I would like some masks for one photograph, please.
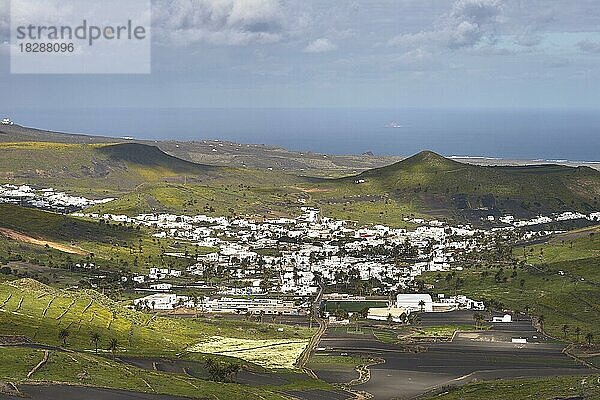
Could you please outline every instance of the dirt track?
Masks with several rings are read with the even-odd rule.
[[[0,228],[0,234],[8,238],[22,242],[42,246],[49,246],[49,247],[59,251],[71,254],[83,255],[87,255],[87,253],[81,249],[75,247],[41,239],[34,238],[30,236],[5,228]]]

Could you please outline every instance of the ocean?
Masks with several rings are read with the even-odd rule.
[[[166,109],[120,108],[116,109],[15,109],[9,116],[18,124],[50,130],[156,140],[199,140],[214,139],[279,146],[292,150],[336,154],[359,154],[370,152],[379,155],[410,155],[426,148],[447,156],[470,156],[512,159],[531,159],[586,161],[600,161],[600,112],[596,110],[566,109],[425,109],[421,108],[389,109],[357,109],[353,108],[297,109]]]

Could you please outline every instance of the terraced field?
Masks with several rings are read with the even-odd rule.
[[[58,346],[63,343],[58,333],[65,328],[69,333],[66,347],[74,349],[90,351],[94,349],[90,341],[93,332],[100,335],[100,348],[104,349],[111,338],[116,338],[119,344],[118,352],[126,355],[157,356],[171,356],[184,352],[186,348],[197,344],[212,336],[220,336],[243,339],[305,340],[311,336],[311,331],[307,328],[260,324],[244,321],[206,321],[193,319],[179,320],[160,317],[127,309],[106,297],[92,290],[76,291],[58,290],[29,279],[23,279],[0,284],[0,335],[23,335],[33,342]],[[201,352],[201,347],[195,349]]]
[[[172,319],[130,310],[92,290],[59,290],[30,279],[21,279],[0,283],[0,381],[11,381],[23,385],[34,382],[54,382],[132,390],[154,393],[218,399],[249,398],[279,399],[288,390],[330,390],[329,385],[286,369],[291,367],[299,348],[305,346],[313,331],[307,328],[239,321],[192,319]],[[229,383],[217,383],[193,377],[185,373],[176,373],[147,370],[121,363],[120,358],[133,358],[163,360],[166,364],[176,359],[202,369],[210,359],[218,363],[237,364],[250,374],[259,373],[266,377],[263,384],[247,386]],[[287,378],[270,386],[270,370],[259,366],[254,361],[268,367],[277,366]],[[35,366],[44,359],[44,352],[48,352],[48,359],[33,372]],[[282,357],[286,351],[290,354],[289,360],[282,363]],[[247,348],[240,353],[238,343],[245,343]],[[207,339],[221,337],[221,342]],[[208,374],[197,372],[201,377]]]

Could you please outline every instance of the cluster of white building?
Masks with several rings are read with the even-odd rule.
[[[204,283],[211,277],[227,276],[232,285],[222,283],[214,292],[225,297],[214,303],[215,299],[203,301],[204,307],[214,310],[233,309],[251,313],[267,304],[262,312],[289,313],[289,304],[281,305],[275,300],[266,298],[268,293],[279,292],[296,299],[313,295],[319,290],[319,279],[331,285],[347,284],[350,279],[374,282],[370,294],[386,294],[408,288],[423,272],[462,269],[454,264],[459,253],[476,249],[483,251],[494,246],[493,241],[486,239],[502,232],[548,222],[581,219],[600,221],[600,212],[587,215],[573,212],[521,221],[509,216],[500,217],[498,222],[506,225],[492,229],[479,229],[468,226],[451,226],[436,220],[406,219],[419,226],[413,230],[397,229],[382,225],[358,227],[353,222],[322,217],[317,209],[303,207],[301,215],[295,218],[275,218],[271,219],[215,217],[204,215],[145,214],[134,216],[77,212],[72,215],[150,228],[155,238],[168,238],[184,244],[183,249],[215,248],[214,252],[207,254],[192,254],[180,251],[175,247],[164,255],[189,259],[189,265],[183,270],[148,265],[148,274],[124,277],[124,282],[131,279],[136,288],[161,292],[139,300],[147,304],[154,304],[154,309],[171,309],[183,303],[189,305],[191,300],[170,293],[175,285]],[[48,189],[34,189],[29,186],[0,185],[0,201],[25,201],[36,207],[58,206],[86,207],[113,199],[91,200]],[[439,309],[482,309],[484,304],[461,296],[441,297],[434,303],[429,295],[399,295],[394,307],[408,311],[421,310],[427,312]]]
[[[244,298],[224,297],[212,298],[208,296],[197,298],[195,299],[189,296],[182,296],[172,293],[154,293],[134,300],[134,306],[138,308],[158,311],[171,310],[181,307],[208,313],[242,314],[255,315],[300,315],[306,313],[306,309],[298,306],[294,301],[278,299],[260,298]]]
[[[585,214],[577,212],[568,211],[559,214],[555,214],[548,216],[544,216],[540,215],[530,219],[524,220],[520,220],[511,215],[506,215],[498,218],[499,222],[518,228],[546,224],[554,222],[574,220],[600,221],[600,212],[593,212],[589,214]],[[497,219],[493,216],[489,216],[485,219],[489,221],[494,221]]]
[[[210,254],[198,255],[173,251],[168,256],[194,258],[185,271],[152,267],[147,276],[138,276],[133,279],[138,283],[185,276],[201,279],[213,271],[227,271],[232,280],[245,281],[253,294],[276,291],[301,296],[313,295],[318,291],[317,276],[330,284],[339,283],[349,275],[362,280],[376,279],[379,283],[374,293],[392,291],[407,287],[416,277],[427,271],[451,270],[455,252],[473,248],[481,237],[492,233],[465,226],[451,227],[439,221],[425,222],[414,230],[396,229],[381,225],[370,227],[356,227],[350,222],[321,217],[318,210],[306,207],[298,218],[252,219],[213,217],[204,215],[188,216],[165,214],[146,214],[133,217],[123,215],[75,213],[75,215],[121,223],[146,226],[152,229],[155,237],[174,239],[185,243],[190,247],[212,247],[218,250]],[[399,266],[395,260],[394,251],[411,248],[410,262]],[[266,271],[270,271],[270,276],[265,279]]]
[[[114,198],[109,198],[94,200],[78,196],[72,196],[62,192],[58,192],[51,188],[37,189],[27,185],[22,185],[18,186],[9,184],[0,185],[0,203],[9,203],[38,208],[62,212],[67,211],[73,211],[108,202],[114,200]]]

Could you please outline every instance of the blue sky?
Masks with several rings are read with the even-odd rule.
[[[187,0],[153,1],[152,75],[10,75],[9,70],[7,36],[9,32],[8,0],[0,0],[0,93],[0,109],[28,108],[125,107],[455,107],[600,108],[600,1],[590,0],[350,0]]]

